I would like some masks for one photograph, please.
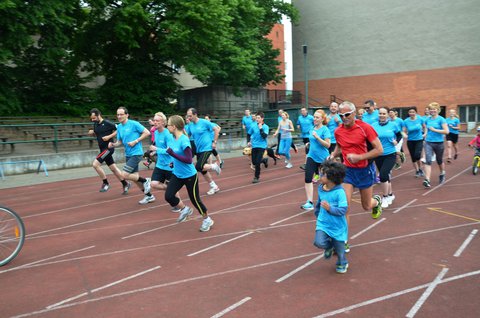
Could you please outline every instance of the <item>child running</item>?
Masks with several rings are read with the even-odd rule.
[[[189,138],[184,133],[185,123],[182,117],[177,115],[172,115],[168,121],[167,128],[174,136],[174,140],[169,146],[166,151],[169,155],[173,157],[173,174],[167,186],[165,196],[165,200],[170,204],[172,208],[180,209],[180,214],[176,222],[184,222],[193,212],[192,208],[185,205],[175,194],[185,185],[191,202],[203,217],[203,222],[199,230],[205,232],[209,231],[214,222],[207,214],[207,209],[200,199],[198,183],[198,177],[196,169],[192,159],[192,151]]]
[[[324,259],[330,259],[335,250],[338,258],[336,265],[336,273],[346,273],[348,268],[348,262],[345,255],[345,246],[348,236],[348,227],[345,215],[347,211],[348,204],[346,194],[341,184],[345,177],[346,171],[344,165],[334,161],[328,160],[323,163],[320,176],[320,185],[318,188],[318,200],[315,209],[315,215],[317,216],[316,229],[314,244],[316,247],[324,249]]]

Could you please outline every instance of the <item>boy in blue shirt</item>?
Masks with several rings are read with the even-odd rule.
[[[336,273],[346,273],[348,268],[348,262],[345,256],[345,243],[348,237],[348,227],[345,215],[346,214],[348,205],[345,191],[341,185],[345,177],[346,172],[344,164],[328,160],[323,163],[321,171],[320,178],[321,185],[318,188],[318,201],[315,208],[315,215],[317,216],[316,229],[314,244],[316,247],[324,249],[324,259],[330,259],[334,251],[337,253]]]

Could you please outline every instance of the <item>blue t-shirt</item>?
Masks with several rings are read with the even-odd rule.
[[[128,157],[138,155],[142,156],[143,154],[142,142],[136,143],[132,148],[127,143],[138,139],[146,128],[137,121],[128,119],[124,124],[117,125],[117,139],[121,141],[124,146],[125,150],[125,156]]]
[[[368,111],[365,111],[362,118],[362,121],[367,123],[371,125],[375,122],[378,122],[379,118],[378,110],[374,110],[371,115]]]
[[[157,148],[156,153],[157,151],[157,158],[156,167],[163,170],[172,171],[171,165],[173,162],[173,158],[165,151],[169,146],[170,148],[174,138],[172,134],[165,128],[161,133],[157,129],[154,133],[155,139],[154,143]]]
[[[427,118],[425,123],[427,131],[426,138],[424,139],[428,142],[442,142],[444,141],[444,137],[445,135],[440,133],[434,132],[429,129],[429,127],[432,127],[436,129],[443,129],[442,125],[447,123],[444,117],[438,115],[435,119],[431,117]]]
[[[388,119],[396,125],[398,130],[396,131],[400,132],[403,131],[404,123],[404,122],[401,118],[397,117],[397,118],[394,119],[396,120]]]
[[[339,241],[346,241],[348,238],[348,227],[345,215],[338,216],[331,214],[322,207],[320,207],[320,211],[316,223],[316,230],[322,230],[329,236]],[[325,201],[329,203],[330,207],[337,207],[344,208],[348,207],[347,197],[342,186],[338,185],[328,191],[324,190],[322,184],[318,188],[318,201]]]
[[[262,137],[260,133],[260,130],[257,125],[252,124],[249,129],[248,132],[251,136],[250,143],[251,141],[252,148],[267,148],[267,139]],[[262,131],[264,131],[268,136],[269,130],[269,126],[264,123],[262,126]]]
[[[181,161],[173,157],[172,156],[173,162],[173,174],[177,177],[181,179],[185,179],[191,177],[197,173],[196,169],[193,163],[188,164]],[[181,156],[185,156],[185,148],[191,148],[190,141],[186,135],[182,134],[178,139],[173,138],[170,148],[174,151],[173,152]]]
[[[192,123],[193,122],[189,122],[186,126],[185,124],[185,131],[187,134],[187,135],[191,141],[193,141],[193,137],[191,133],[191,128],[190,130]]]
[[[456,117],[453,118],[449,117],[445,119],[446,120],[449,130],[450,133],[455,134],[459,134],[459,129],[455,129],[451,127],[459,127],[460,123],[460,120]]]
[[[199,118],[196,123],[192,122],[190,126],[190,131],[193,137],[195,144],[197,153],[200,153],[212,150],[212,142],[211,133],[214,127],[214,124],[207,120]]]
[[[388,120],[385,125],[381,125],[378,121],[372,124],[372,126],[377,133],[380,141],[383,147],[383,156],[391,154],[396,152],[394,142],[396,139],[396,133],[399,131],[396,124]]]
[[[331,135],[330,131],[327,126],[323,126],[318,129],[313,128],[309,133],[309,144],[310,142],[308,157],[312,158],[316,163],[323,163],[325,159],[329,156],[329,152],[328,148],[324,147],[313,135],[314,130],[318,136],[323,140],[330,139]]]
[[[311,130],[313,129],[314,125],[314,118],[311,114],[307,114],[307,116],[302,116],[304,115],[299,116],[297,120],[297,125],[300,126],[301,133],[301,137],[304,138],[308,138]]]
[[[340,117],[338,114],[338,113],[333,115],[331,114],[328,115],[329,120],[327,124],[328,129],[329,128],[331,135],[331,142],[332,144],[336,144],[336,141],[334,133],[335,131],[339,126],[342,122],[341,118]]]
[[[423,139],[423,124],[424,122],[421,116],[417,115],[415,119],[416,120],[413,120],[409,117],[405,119],[404,120],[404,125],[407,131],[409,141],[418,141]]]
[[[253,122],[253,120],[251,116],[243,116],[242,121],[242,125],[244,125],[247,132],[248,134],[249,127]]]

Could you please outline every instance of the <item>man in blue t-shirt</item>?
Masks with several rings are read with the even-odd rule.
[[[365,110],[366,110],[362,118],[363,122],[365,122],[371,125],[375,122],[378,122],[379,118],[378,111],[376,103],[372,100],[366,100],[364,104]]]
[[[314,126],[314,119],[312,115],[310,115],[305,107],[302,107],[300,111],[301,113],[297,120],[297,129],[300,131],[302,140],[305,146],[309,141],[309,136]],[[309,147],[305,147],[306,156],[307,156],[309,152]],[[305,163],[300,166],[301,170],[305,170]]]
[[[249,109],[246,109],[244,113],[244,115],[242,119],[242,127],[245,131],[246,133],[247,145],[249,141],[250,143],[250,139],[251,137],[249,133],[248,134],[249,128],[249,127],[254,121],[251,114]]]

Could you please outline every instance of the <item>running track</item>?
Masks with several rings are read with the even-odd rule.
[[[137,202],[143,195],[134,187],[127,196],[120,195],[119,183],[115,182],[108,193],[98,193],[98,178],[88,178],[0,190],[0,202],[16,210],[24,219],[28,234],[24,249],[12,263],[0,268],[0,285],[2,289],[0,317],[330,317],[478,317],[480,288],[479,192],[480,176],[471,175],[470,164],[473,152],[465,147],[467,139],[460,139],[460,158],[447,167],[447,183],[437,188],[438,171],[433,168],[432,189],[424,190],[408,162],[394,174],[395,203],[376,221],[362,210],[356,193],[351,211],[349,269],[345,275],[335,274],[335,260],[324,261],[322,251],[312,246],[315,224],[312,212],[304,212],[298,207],[305,202],[303,175],[298,167],[303,160],[301,152],[293,157],[294,169],[287,170],[281,162],[262,171],[260,184],[251,184],[253,174],[245,157],[227,159],[222,175],[216,178],[221,190],[217,195],[202,198],[216,224],[209,233],[198,232],[201,221],[197,213],[186,222],[179,224],[160,193],[155,193],[158,201],[142,207]],[[204,194],[208,188],[201,178],[200,190]]]

